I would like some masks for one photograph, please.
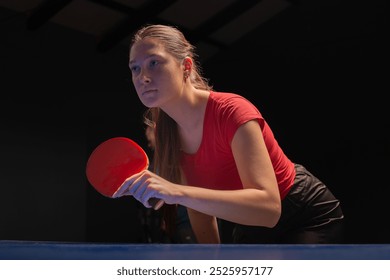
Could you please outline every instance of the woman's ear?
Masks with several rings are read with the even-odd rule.
[[[183,61],[184,71],[184,81],[188,81],[186,80],[190,77],[193,63],[192,59],[190,57],[186,57]]]
[[[183,62],[185,72],[186,71],[191,71],[192,69],[193,62],[191,58],[190,57],[185,57],[187,58],[184,58]]]

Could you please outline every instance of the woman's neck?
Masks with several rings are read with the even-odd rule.
[[[171,104],[168,108],[162,108],[169,116],[175,120],[178,125],[179,130],[187,131],[191,131],[201,125],[203,125],[204,115],[210,93],[210,92],[205,90],[201,90],[193,88],[192,90],[185,93],[179,98],[175,104]]]

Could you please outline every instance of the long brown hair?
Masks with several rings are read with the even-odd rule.
[[[178,132],[177,123],[160,108],[148,108],[144,115],[144,120],[146,125],[151,125],[155,127],[155,137],[156,141],[154,155],[154,171],[164,178],[174,183],[184,183],[184,177],[180,165],[180,140]],[[164,25],[146,25],[137,31],[133,37],[130,45],[130,49],[136,43],[146,38],[153,38],[159,40],[162,44],[167,52],[173,56],[180,62],[186,57],[190,57],[193,61],[190,78],[195,88],[199,89],[210,90],[212,89],[207,80],[201,74],[201,68],[197,60],[197,55],[195,52],[195,48],[176,27]],[[171,237],[175,230],[176,205],[163,205],[163,216],[167,232]]]

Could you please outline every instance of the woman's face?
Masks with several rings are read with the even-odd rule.
[[[183,77],[183,66],[171,55],[166,51],[162,44],[161,45],[157,39],[150,38],[146,38],[134,44],[130,51],[129,67],[132,74],[132,81],[139,98],[144,105],[148,107],[162,107],[182,92],[184,82]]]

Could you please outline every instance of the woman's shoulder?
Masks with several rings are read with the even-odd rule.
[[[217,100],[228,100],[234,98],[244,98],[244,97],[236,93],[230,92],[215,91],[211,91],[210,93],[210,97]]]
[[[223,92],[213,91],[211,92],[210,93],[210,100],[215,103],[224,106],[229,106],[227,107],[234,106],[232,107],[239,106],[249,106],[254,107],[253,103],[243,96],[239,94],[231,92]]]
[[[243,100],[248,101],[245,97],[237,93],[232,92],[216,91],[211,91],[210,94],[210,99],[214,100],[218,102],[233,102],[239,100]]]

